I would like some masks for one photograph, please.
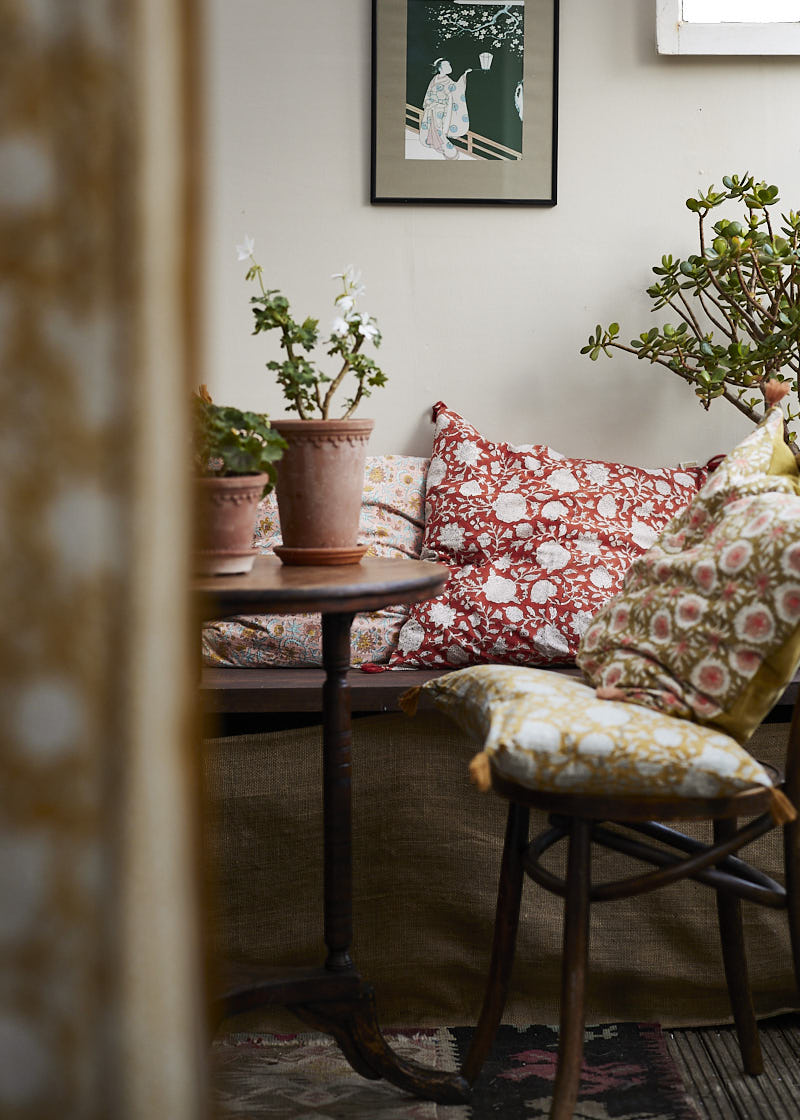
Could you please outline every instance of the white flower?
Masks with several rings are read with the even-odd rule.
[[[356,270],[353,265],[348,265],[344,272],[332,274],[332,279],[343,279],[347,292],[351,293],[356,297],[364,293],[365,289],[361,282],[361,274],[360,270]]]
[[[401,652],[406,653],[412,652],[418,649],[423,643],[425,636],[425,632],[420,623],[413,619],[411,619],[401,627],[398,639],[398,644]]]
[[[455,459],[466,465],[474,465],[478,460],[480,456],[480,447],[473,441],[465,440],[458,445],[454,455]]]
[[[372,341],[379,336],[379,331],[374,321],[366,320],[362,320],[359,326],[359,331],[367,341]]]
[[[447,628],[451,626],[455,618],[456,613],[453,608],[442,602],[434,602],[429,609],[429,617],[432,623],[436,626]]]
[[[566,655],[569,651],[569,642],[557,627],[548,623],[536,632],[533,643],[537,651],[548,657],[560,657]]]
[[[555,541],[546,541],[537,548],[536,553],[536,562],[548,572],[563,568],[570,562],[571,556],[569,551]]]
[[[243,243],[236,246],[237,256],[238,261],[243,261],[248,259],[253,255],[255,247],[254,239],[245,234]]]
[[[577,611],[572,617],[570,621],[570,627],[579,638],[583,636],[588,628],[593,616],[590,612],[584,611]]]
[[[648,548],[654,543],[657,538],[657,534],[651,525],[641,521],[638,521],[633,523],[632,532],[632,538],[635,544],[644,549]]]
[[[540,604],[545,602],[556,593],[557,589],[556,585],[549,580],[539,579],[529,587],[529,596],[532,602]]]
[[[338,316],[334,320],[331,327],[331,334],[338,337],[341,337],[347,334],[349,330],[349,325],[345,318]]]
[[[488,601],[495,603],[502,603],[516,600],[516,583],[512,580],[508,579],[493,573],[486,581],[483,586],[483,591]]]
[[[587,556],[596,556],[600,554],[600,543],[597,537],[593,535],[585,534],[579,537],[576,541],[576,546],[581,553]]]
[[[355,306],[356,301],[354,296],[347,294],[342,294],[337,296],[335,302],[339,307],[342,312],[352,311]]]
[[[608,569],[601,564],[593,570],[589,578],[591,583],[598,588],[602,589],[610,587],[613,581]]]
[[[428,470],[426,484],[427,488],[431,489],[438,486],[442,482],[446,475],[447,469],[445,461],[438,456],[432,456]]]
[[[443,525],[438,533],[439,543],[443,548],[457,550],[462,546],[464,539],[464,529],[456,523],[451,522]]]
[[[567,468],[561,468],[551,473],[549,481],[554,490],[564,493],[569,492],[573,492],[579,489],[579,483],[571,471]]]
[[[603,486],[607,484],[610,476],[609,468],[604,464],[597,462],[590,462],[586,464],[586,473],[590,481],[596,485]]]
[[[554,500],[546,503],[542,508],[541,515],[549,520],[557,520],[568,513],[568,507],[562,503]]]
[[[495,501],[493,508],[498,519],[506,523],[519,521],[524,517],[527,511],[527,503],[523,495],[517,492],[507,492],[500,493]]]

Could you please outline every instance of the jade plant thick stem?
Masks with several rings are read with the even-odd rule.
[[[254,242],[246,237],[243,245],[237,247],[239,259],[251,261],[245,279],[258,282],[260,294],[250,297],[255,321],[254,334],[277,329],[285,356],[282,361],[270,360],[265,365],[275,373],[289,407],[303,419],[310,419],[317,415],[323,419],[330,419],[334,395],[347,378],[354,388],[344,403],[343,419],[351,417],[363,399],[369,396],[372,389],[386,383],[387,379],[373,359],[361,351],[365,341],[379,348],[381,337],[375,319],[358,310],[357,300],[365,291],[352,267],[333,277],[342,281],[342,290],[335,298],[336,316],[325,344],[327,356],[337,360],[338,368],[330,375],[324,372],[308,356],[320,341],[319,320],[309,317],[299,323],[292,317],[289,302],[278,290],[264,288],[262,268],[253,257]]]
[[[791,393],[786,405],[785,439],[795,453],[799,452],[792,424],[798,419],[798,377],[800,373],[800,215],[792,209],[776,218],[774,208],[780,202],[778,188],[747,174],[723,177],[724,190],[711,189],[686,201],[686,207],[697,216],[699,251],[684,259],[666,254],[652,271],[659,279],[647,289],[655,312],[668,306],[676,319],[645,331],[627,345],[620,341],[617,322],[603,329],[599,324],[580,352],[594,360],[616,348],[664,367],[690,385],[705,410],[715,398],[724,398],[756,424],[765,412],[764,390],[769,379],[789,382]],[[709,227],[711,213],[731,201],[745,210],[739,219],[721,216]]]

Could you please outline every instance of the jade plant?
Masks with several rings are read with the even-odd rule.
[[[363,399],[369,396],[373,388],[385,385],[387,378],[372,358],[361,351],[365,342],[379,348],[381,337],[376,320],[358,309],[357,302],[364,291],[359,275],[351,268],[332,277],[341,281],[342,290],[335,298],[336,315],[324,344],[328,357],[335,360],[337,368],[330,374],[323,372],[310,356],[320,342],[319,320],[309,317],[300,322],[293,318],[288,300],[279,290],[264,288],[262,267],[254,260],[254,240],[245,236],[244,244],[237,246],[238,260],[250,260],[245,280],[257,282],[260,293],[251,297],[255,334],[275,330],[279,332],[281,349],[286,353],[282,360],[270,360],[266,364],[276,375],[290,410],[296,412],[301,419],[330,418],[334,394],[345,383],[352,385],[351,394],[344,402],[343,418],[350,418]]]
[[[756,424],[765,415],[765,387],[770,379],[789,383],[790,395],[785,406],[785,439],[797,454],[796,435],[791,425],[798,419],[798,376],[800,372],[800,213],[774,211],[779,201],[779,188],[748,175],[725,175],[722,190],[710,189],[686,200],[686,206],[697,218],[699,251],[684,258],[666,254],[652,270],[658,280],[646,289],[656,312],[667,307],[676,318],[642,332],[627,345],[619,339],[619,323],[597,328],[581,351],[594,360],[616,348],[668,369],[689,384],[705,409],[717,398],[724,398]],[[716,215],[726,203],[736,204],[739,217]]]
[[[194,456],[196,473],[202,477],[239,476],[266,473],[270,480],[264,485],[263,496],[270,492],[275,482],[277,465],[287,445],[285,441],[270,425],[267,415],[214,404],[205,384],[192,397],[193,413]]]

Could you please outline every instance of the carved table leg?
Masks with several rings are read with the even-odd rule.
[[[352,613],[331,613],[322,616],[322,653],[326,675],[323,691],[324,870],[324,937],[328,952],[324,968],[335,973],[357,973],[350,952],[352,937],[351,762],[351,721],[347,672],[350,666],[350,630],[353,617]],[[317,1001],[311,999],[290,1006],[299,1018],[335,1037],[351,1066],[361,1075],[373,1079],[383,1078],[414,1095],[444,1103],[458,1103],[468,1100],[469,1088],[459,1073],[434,1070],[401,1058],[387,1043],[378,1025],[373,990],[364,982],[355,995],[340,999]]]
[[[352,938],[351,765],[351,724],[350,701],[347,673],[350,666],[350,631],[354,614],[323,614],[322,621],[322,657],[326,674],[323,691],[324,886],[324,936],[328,952],[325,967],[332,972],[354,969],[350,951]]]

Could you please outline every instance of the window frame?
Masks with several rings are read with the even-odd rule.
[[[800,55],[800,22],[701,23],[684,21],[682,17],[682,0],[657,0],[656,40],[658,53],[670,55]]]

